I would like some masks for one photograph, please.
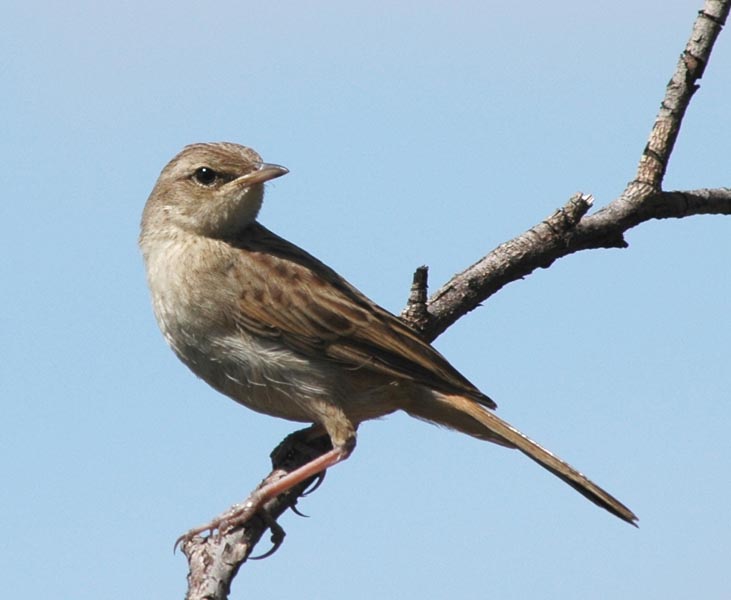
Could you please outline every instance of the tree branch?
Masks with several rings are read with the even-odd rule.
[[[576,195],[553,216],[514,239],[501,245],[466,270],[456,275],[433,295],[427,303],[428,316],[419,322],[411,322],[427,339],[433,340],[455,322],[508,283],[523,278],[539,267],[547,268],[557,259],[580,250],[595,248],[623,248],[628,246],[623,234],[629,229],[645,221],[662,218],[680,218],[696,214],[729,214],[728,189],[665,193],[661,191],[661,185],[685,113],[711,55],[712,48],[731,10],[731,0],[706,0],[694,23],[690,37],[669,83],[647,143],[640,158],[635,178],[617,199],[593,215],[586,215],[591,201],[573,227],[552,227],[550,222],[562,219],[565,213],[569,225],[575,210]]]
[[[675,71],[666,89],[666,94],[639,163],[636,177],[634,183],[643,183],[656,190],[660,189],[670,156],[679,132],[681,123],[693,95],[699,87],[696,82],[701,78],[710,58],[712,48],[729,14],[729,0],[706,0],[704,8],[699,12],[686,47],[681,55]]]
[[[402,314],[427,340],[433,340],[461,317],[477,307],[507,284],[525,277],[538,268],[548,268],[555,260],[581,250],[604,248],[624,248],[628,246],[623,234],[640,223],[654,219],[679,218],[702,214],[731,215],[731,188],[709,189],[653,193],[646,185],[631,184],[623,195],[595,214],[587,215],[592,202],[592,196],[577,194],[550,217],[512,240],[502,244],[464,271],[456,275],[433,295],[427,303],[427,318],[418,322],[412,321]]]
[[[460,318],[507,284],[528,275],[539,267],[547,268],[557,259],[581,250],[596,248],[627,248],[624,233],[636,225],[652,219],[679,218],[700,214],[731,214],[731,188],[662,192],[661,185],[684,115],[710,57],[712,47],[729,14],[731,0],[706,0],[694,24],[691,35],[668,86],[646,146],[641,155],[635,178],[618,198],[596,213],[589,215],[593,200],[590,195],[577,194],[553,214],[521,235],[499,246],[463,272],[455,276],[426,301],[427,267],[420,267],[415,274],[410,297],[402,317],[431,341]],[[271,529],[275,550],[284,534],[275,521],[286,509],[294,506],[311,481],[288,491],[267,504],[268,517],[257,515],[242,528],[216,533],[207,537],[195,537],[181,544],[189,563],[187,600],[223,600],[228,597],[232,580],[266,530]],[[284,440],[272,454],[273,470],[259,487],[281,477],[330,449],[328,438],[305,439],[300,431]]]
[[[406,306],[401,315],[404,320],[420,331],[428,325],[430,316],[428,312],[427,303],[428,273],[428,266],[420,266],[416,270],[413,276],[412,285]]]

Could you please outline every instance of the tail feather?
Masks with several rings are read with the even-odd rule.
[[[456,429],[473,436],[507,446],[516,448],[579,492],[591,501],[623,520],[635,526],[638,519],[634,513],[622,503],[571,466],[471,399],[455,395],[435,394],[435,402],[414,402],[408,411],[412,415]]]

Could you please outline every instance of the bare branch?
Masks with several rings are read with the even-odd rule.
[[[466,270],[456,275],[436,292],[428,301],[428,318],[411,324],[429,340],[433,340],[455,322],[508,283],[524,277],[540,267],[547,268],[557,259],[580,250],[595,248],[627,248],[624,232],[644,221],[662,218],[679,218],[697,214],[731,214],[728,209],[728,189],[665,193],[661,191],[662,180],[685,113],[709,59],[713,46],[731,10],[731,0],[707,0],[695,22],[688,42],[668,86],[647,144],[642,153],[636,176],[618,198],[593,215],[585,215],[589,206],[581,213],[571,203],[578,201],[576,196],[553,216],[514,239],[499,246]],[[566,225],[572,225],[571,214],[580,216],[571,227],[556,226],[556,219],[566,214]]]
[[[418,329],[422,329],[428,326],[428,321],[430,317],[427,308],[428,266],[420,266],[416,270],[413,276],[412,285],[406,307],[402,312],[401,317],[408,322],[415,325]]]
[[[708,63],[713,46],[728,16],[731,5],[727,0],[706,0],[704,7],[699,13],[686,46],[679,60],[676,70],[667,86],[665,95],[648,141],[639,163],[636,177],[634,183],[644,183],[654,190],[659,190],[684,116],[693,95],[698,88],[697,80],[701,78]]]
[[[499,246],[479,261],[454,277],[433,295],[428,304],[430,316],[427,327],[419,329],[427,339],[432,340],[463,315],[477,307],[487,298],[507,284],[529,274],[538,267],[548,267],[557,258],[569,253],[577,225],[592,205],[593,199],[590,195],[575,194],[565,206],[543,221],[519,236]],[[605,239],[606,246],[623,246],[621,234],[617,237],[614,232]]]
[[[647,186],[634,186],[633,192],[628,192],[595,214],[583,216],[576,222],[571,220],[590,207],[591,196],[576,195],[563,207],[546,220],[510,241],[502,244],[464,271],[456,275],[433,295],[428,303],[429,317],[425,326],[409,321],[412,326],[420,330],[426,339],[433,340],[461,317],[475,308],[507,284],[525,277],[538,268],[547,268],[557,259],[581,250],[604,248],[623,248],[628,246],[623,233],[640,223],[654,219],[679,218],[702,214],[731,215],[731,188],[708,189],[647,194]]]

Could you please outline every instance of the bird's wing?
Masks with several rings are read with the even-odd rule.
[[[447,360],[398,318],[375,304],[331,269],[301,249],[277,236],[259,224],[253,224],[228,243],[244,252],[250,253],[253,260],[237,261],[234,274],[241,290],[238,325],[258,335],[279,339],[293,349],[308,355],[334,360],[355,368],[369,369],[395,378],[410,380],[443,392],[465,395],[493,409],[497,405],[449,364]]]

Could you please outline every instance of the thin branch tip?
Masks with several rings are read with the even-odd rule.
[[[428,300],[428,266],[422,265],[416,269],[413,275],[411,288],[407,302],[406,308],[402,311],[401,318],[418,331],[423,331],[428,324],[430,319],[427,302]]]

